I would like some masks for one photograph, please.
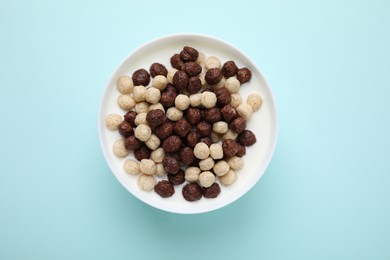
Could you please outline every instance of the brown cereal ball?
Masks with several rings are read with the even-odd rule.
[[[196,61],[198,57],[199,53],[196,49],[188,46],[185,46],[181,52],[180,53],[180,57],[183,61],[187,62],[190,61]]]
[[[228,61],[224,63],[221,70],[225,78],[228,78],[233,76],[237,74],[238,70],[238,68],[234,61]]]
[[[160,102],[163,106],[163,107],[167,108],[172,107],[175,105],[175,100],[177,96],[177,94],[173,87],[171,88],[168,87],[161,95],[159,103]]]
[[[180,169],[180,164],[179,160],[175,157],[171,156],[165,156],[162,162],[164,168],[167,173],[174,174],[178,173]]]
[[[182,72],[183,71],[190,77],[197,76],[201,73],[202,69],[202,67],[198,64],[195,62],[186,62],[182,68]]]
[[[180,149],[182,142],[179,136],[173,135],[164,140],[162,146],[165,152],[170,153],[178,151]]]
[[[168,180],[172,185],[179,185],[185,182],[185,175],[183,170],[181,168],[178,173],[174,174],[167,174]]]
[[[190,124],[194,124],[192,125],[199,123],[202,117],[201,114],[200,109],[196,108],[189,107],[191,108],[188,108],[185,114],[186,118]]]
[[[204,110],[203,118],[208,122],[210,123],[214,123],[221,120],[221,110],[217,107],[213,107],[215,108],[209,108],[211,109]]]
[[[231,122],[229,126],[230,129],[238,134],[239,134],[245,130],[246,126],[246,120],[242,117],[238,117]]]
[[[144,69],[140,69],[138,70],[137,70],[133,73],[132,78],[135,87],[136,86],[140,86],[138,85],[147,86],[150,82],[150,76],[148,72]]]
[[[195,160],[195,156],[193,152],[192,148],[188,147],[184,147],[180,149],[178,153],[179,160],[184,164],[187,165],[191,165],[194,161]]]
[[[215,89],[215,93],[217,97],[217,105],[218,107],[222,107],[228,104],[230,104],[231,100],[231,95],[229,91],[224,87],[223,87],[216,90]]]
[[[151,150],[144,144],[142,144],[141,147],[135,150],[134,151],[134,155],[137,160],[140,161],[143,159],[148,159],[150,158]]]
[[[210,132],[211,134],[212,129],[212,125],[205,121],[202,121],[198,123],[196,127],[200,136],[203,137],[209,136]]]
[[[165,113],[161,110],[159,109],[155,109],[157,110],[152,110],[147,113],[146,118],[147,123],[151,126],[154,127],[158,126],[165,122],[166,118],[166,117]]]
[[[166,77],[168,73],[168,72],[166,68],[163,64],[159,63],[153,63],[150,67],[149,71],[151,76],[154,77],[158,75],[162,75]]]
[[[155,135],[162,140],[163,140],[172,135],[173,131],[173,124],[165,122],[165,123],[162,124],[156,127],[154,130]]]
[[[199,134],[195,131],[190,131],[186,137],[185,140],[186,143],[189,147],[194,148],[198,142],[199,140]]]
[[[123,121],[118,127],[118,131],[123,137],[127,137],[133,134],[134,133],[132,125],[128,122],[127,121]]]
[[[229,157],[230,157],[234,156],[237,152],[237,150],[238,150],[236,141],[228,139],[223,141],[222,145],[224,156]]]
[[[206,145],[210,147],[213,143],[211,138],[208,136],[206,137],[204,137],[200,138],[199,142],[205,143]]]
[[[183,60],[180,58],[180,54],[175,54],[170,58],[170,62],[172,66],[172,67],[178,70],[181,70],[184,64]]]
[[[182,190],[183,197],[188,201],[196,201],[201,199],[202,195],[202,188],[196,183],[189,183],[185,185]]]
[[[130,135],[125,139],[124,144],[127,150],[135,150],[140,148],[142,144],[143,143],[134,136],[135,135]]]
[[[135,119],[137,115],[138,114],[134,111],[131,111],[127,112],[124,116],[124,120],[128,122],[134,127],[136,127],[135,120]]]
[[[174,76],[173,79],[173,86],[178,89],[181,90],[183,90],[187,88],[189,82],[189,78],[187,74],[183,71],[177,71]]]
[[[207,71],[205,75],[205,79],[208,84],[212,85],[216,84],[221,81],[223,76],[221,70],[217,68],[212,68]]]
[[[243,132],[238,135],[237,140],[241,145],[246,146],[250,146],[257,142],[256,137],[252,131],[248,130],[244,130]]]
[[[246,148],[242,145],[239,143],[237,143],[237,149],[238,147],[237,152],[235,155],[235,156],[242,157],[245,155],[246,155]]]
[[[229,124],[236,118],[238,117],[238,114],[236,110],[231,104],[226,104],[221,110],[222,118]]]
[[[202,193],[205,198],[215,198],[219,195],[221,191],[220,187],[218,183],[214,183],[209,187],[207,188],[203,187],[202,189]]]
[[[252,74],[250,70],[248,68],[244,67],[245,68],[241,68],[237,71],[237,75],[236,76],[240,83],[243,84],[247,82],[251,79]]]
[[[159,195],[164,198],[166,198],[170,197],[174,194],[175,190],[173,186],[170,182],[166,180],[161,180],[163,181],[159,181],[154,187],[154,191]]]
[[[194,94],[200,91],[202,87],[202,85],[201,80],[197,77],[191,77],[188,84],[187,89],[190,94]]]
[[[186,119],[183,118],[179,120],[174,124],[174,131],[177,135],[181,137],[185,137],[187,135],[191,128],[191,126]]]

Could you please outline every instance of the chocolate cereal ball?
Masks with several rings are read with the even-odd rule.
[[[194,125],[195,124],[199,123],[199,122],[201,119],[202,118],[200,110],[197,108],[193,108],[191,107],[186,110],[185,116],[189,123]]]
[[[175,174],[169,174],[167,175],[169,183],[171,183],[173,185],[179,185],[183,183],[184,183],[185,179],[185,174],[183,170],[181,169]]]
[[[228,78],[233,76],[237,74],[238,70],[238,68],[234,61],[228,61],[224,63],[221,70],[225,78]]]
[[[171,197],[174,193],[175,191],[173,186],[170,182],[166,180],[161,180],[163,181],[159,181],[154,187],[154,191],[162,197],[165,198]]]
[[[189,183],[185,185],[182,190],[183,197],[188,201],[196,201],[201,199],[202,195],[202,188],[196,183]]]
[[[193,152],[192,148],[188,147],[184,147],[180,149],[178,153],[179,160],[184,164],[187,165],[191,165],[194,161],[195,160],[195,156]]]
[[[229,124],[236,118],[238,117],[238,114],[236,110],[231,104],[226,104],[221,110],[222,118]]]
[[[203,187],[202,189],[202,193],[205,198],[215,198],[219,195],[221,191],[220,187],[218,183],[214,183],[209,187],[207,188]]]
[[[238,150],[236,141],[228,139],[223,141],[222,145],[224,156],[229,157],[230,157],[234,156],[237,152]]]
[[[170,62],[172,66],[172,67],[178,70],[181,70],[184,64],[183,60],[180,58],[180,54],[175,54],[170,58]]]
[[[135,135],[131,135],[125,138],[124,144],[127,150],[135,150],[140,148],[142,144],[143,143],[134,136]]]
[[[163,64],[159,63],[153,63],[150,67],[149,71],[150,71],[151,76],[154,77],[158,75],[162,75],[166,77],[168,73],[167,69],[166,68]]]
[[[245,155],[246,155],[246,148],[242,145],[239,143],[237,143],[237,152],[235,156],[242,157]]]
[[[206,72],[205,77],[206,82],[211,85],[218,84],[216,83],[220,82],[223,76],[221,70],[217,68],[214,68],[210,69]]]
[[[180,51],[180,56],[181,60],[186,61],[184,62],[191,61],[196,61],[198,57],[199,53],[196,49],[188,46],[185,46],[181,52]]]
[[[195,62],[186,62],[182,68],[182,72],[183,71],[190,77],[197,76],[201,73],[202,69],[202,67],[198,64]]]
[[[154,127],[158,126],[165,122],[166,118],[166,117],[165,113],[161,110],[159,109],[155,109],[157,110],[152,110],[147,113],[146,118],[147,123],[151,126]]]
[[[238,135],[237,140],[241,145],[246,146],[250,146],[257,142],[256,137],[252,131],[248,130],[244,130],[243,132]]]
[[[142,144],[141,147],[135,150],[134,151],[134,155],[137,160],[140,161],[143,159],[148,159],[150,158],[151,150],[144,144]]]
[[[128,122],[134,127],[136,127],[135,122],[134,122],[137,115],[138,114],[134,111],[128,111],[124,116],[124,120]]]
[[[209,148],[213,143],[212,140],[209,136],[205,137],[200,138],[199,142],[205,143]]]
[[[191,128],[191,126],[186,119],[183,118],[179,120],[174,124],[174,131],[177,135],[181,137],[185,137],[187,135]]]
[[[128,122],[127,121],[123,121],[123,122],[119,124],[118,128],[118,132],[124,137],[127,137],[133,134],[134,133],[132,125]]]
[[[190,94],[194,94],[200,91],[202,87],[202,85],[201,80],[197,77],[191,77],[189,80],[188,87],[187,85],[187,90]]]
[[[173,131],[173,124],[169,122],[166,122],[156,127],[154,130],[155,135],[162,140],[163,140],[172,135]]]
[[[250,80],[252,75],[251,72],[248,68],[244,67],[245,68],[241,68],[237,71],[237,75],[236,76],[240,83],[243,84],[249,81]]]
[[[221,110],[219,108],[215,107],[213,108],[209,108],[211,109],[204,110],[203,118],[208,122],[210,123],[214,123],[221,120]]]
[[[210,132],[211,134],[212,128],[211,124],[209,124],[209,123],[205,121],[200,121],[202,122],[198,123],[196,127],[200,136],[203,137],[209,136]]]
[[[177,71],[174,76],[173,79],[173,86],[178,89],[181,90],[183,90],[187,88],[189,82],[189,78],[187,74],[183,71]]]
[[[222,107],[228,104],[230,104],[231,100],[231,95],[229,91],[224,87],[223,87],[216,90],[215,89],[215,93],[217,97],[217,105],[218,107]]]
[[[170,153],[178,151],[180,149],[182,142],[179,136],[175,135],[172,135],[164,140],[162,146],[164,150],[166,153]]]
[[[246,126],[246,120],[242,117],[238,117],[232,121],[229,126],[230,129],[238,134],[242,133],[245,130]]]
[[[175,100],[177,96],[176,90],[175,90],[173,86],[169,87],[169,85],[163,92],[161,95],[159,103],[160,102],[163,106],[165,108],[173,107],[175,104]]]
[[[180,165],[179,161],[176,157],[170,156],[165,156],[162,162],[164,168],[167,173],[174,174],[178,173],[180,169]]]
[[[144,69],[140,69],[138,70],[137,70],[133,73],[132,78],[135,87],[136,86],[140,86],[138,85],[147,86],[150,82],[150,76],[148,72]]]
[[[198,142],[199,140],[199,134],[195,131],[190,131],[186,137],[185,140],[186,143],[189,147],[194,148]]]

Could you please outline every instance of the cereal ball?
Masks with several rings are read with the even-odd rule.
[[[208,136],[206,137],[202,137],[200,138],[200,142],[201,142],[205,143],[208,147],[212,146],[210,145],[213,144],[213,143],[210,137]]]
[[[210,132],[211,134],[212,128],[211,124],[210,124],[205,121],[202,121],[197,124],[196,128],[200,136],[200,137],[204,137],[209,136]]]
[[[229,164],[230,168],[234,170],[238,170],[242,169],[242,168],[244,164],[244,162],[242,158],[235,156],[234,156],[230,158],[225,161]]]
[[[131,135],[126,138],[124,142],[125,148],[128,150],[135,150],[140,148],[142,144],[143,143],[139,140],[133,135]]]
[[[132,79],[128,76],[123,76],[119,77],[116,83],[118,89],[120,93],[125,94],[130,94],[132,91],[134,86],[133,83]]]
[[[159,148],[158,148],[151,152],[151,159],[156,163],[160,163],[162,162],[164,157],[165,157],[165,152],[163,148],[161,147]]]
[[[222,142],[222,146],[224,154],[226,157],[230,157],[234,156],[237,152],[237,148],[238,149],[235,141],[233,140],[227,139]]]
[[[225,161],[223,160],[221,160],[216,163],[215,164],[213,168],[213,172],[218,176],[222,176],[226,174],[230,169],[230,168],[229,164]]]
[[[202,71],[198,77],[201,81],[201,85],[205,87],[208,85],[205,79],[205,76],[206,72],[207,71],[203,70]]]
[[[231,94],[231,102],[230,104],[235,108],[236,108],[242,103],[242,99],[240,95],[241,94],[236,93],[235,94]]]
[[[222,121],[219,121],[213,124],[213,131],[218,134],[225,134],[228,130],[228,124],[226,122]]]
[[[172,121],[176,121],[180,120],[183,116],[183,112],[177,108],[175,107],[172,107],[168,108],[168,109],[166,113],[167,118]]]
[[[192,61],[196,61],[198,57],[199,53],[196,49],[188,46],[185,46],[181,52],[180,53],[180,58],[185,62]]]
[[[139,164],[139,168],[141,173],[149,175],[154,175],[156,171],[156,166],[154,161],[149,159],[142,159],[140,163]]]
[[[230,125],[229,126],[230,129],[236,133],[239,134],[245,130],[246,126],[246,120],[244,118],[240,117],[234,119]]]
[[[215,93],[208,91],[206,91],[201,94],[201,105],[205,107],[206,108],[211,108],[215,106],[217,101],[217,97],[216,97]]]
[[[151,151],[146,145],[142,144],[140,148],[135,150],[134,151],[134,155],[137,160],[140,161],[143,159],[149,159],[150,157]]]
[[[167,87],[163,93],[161,94],[160,103],[166,108],[172,107],[175,105],[175,101],[177,94],[173,87],[172,88],[168,87]]]
[[[203,159],[207,158],[210,154],[210,150],[208,146],[204,143],[200,142],[202,143],[195,144],[197,145],[194,148],[194,153],[195,157],[199,159]]]
[[[124,95],[119,96],[118,100],[118,104],[120,107],[121,108],[125,110],[130,110],[134,108],[136,104],[136,103],[133,97],[132,96],[123,94]]]
[[[255,93],[251,93],[247,98],[247,104],[249,104],[252,108],[253,112],[255,112],[259,110],[262,104],[262,101],[261,96]]]
[[[195,131],[190,131],[186,137],[185,141],[188,146],[192,148],[194,148],[196,144],[197,144],[199,140],[199,136],[197,132]]]
[[[150,175],[142,174],[143,175],[139,175],[137,182],[139,188],[144,191],[149,191],[153,190],[157,182],[155,178],[154,177]]]
[[[209,171],[205,171],[201,173],[200,172],[199,178],[199,182],[201,186],[206,187],[206,188],[211,186],[214,182],[215,180],[215,176]]]
[[[222,146],[221,144],[213,143],[212,145],[211,143],[209,150],[210,148],[210,154],[211,158],[215,159],[214,160],[223,158],[223,151]]]
[[[170,136],[164,140],[162,146],[165,152],[170,153],[178,151],[180,149],[182,142],[179,136],[173,135],[171,136]]]
[[[239,143],[237,143],[237,152],[235,156],[240,157],[244,157],[242,156],[246,155],[246,148],[242,145]]]
[[[201,199],[202,195],[202,190],[200,186],[196,183],[189,183],[185,185],[182,190],[183,197],[188,201],[196,201]]]
[[[222,80],[223,76],[221,70],[218,68],[212,68],[208,70],[205,75],[205,80],[208,84],[212,85],[216,84]]]
[[[240,86],[240,82],[234,77],[229,77],[225,82],[225,86],[228,91],[232,94],[237,93],[239,90]]]
[[[222,141],[229,139],[233,140],[237,140],[236,139],[238,135],[237,133],[230,129],[226,132],[226,133],[222,135],[222,138],[221,136]]]
[[[165,122],[166,118],[166,116],[163,110],[158,109],[156,110],[152,110],[148,112],[147,112],[146,116],[146,120],[149,125],[153,127],[160,125]]]
[[[175,190],[172,184],[170,183],[166,180],[161,180],[163,181],[159,181],[154,187],[154,191],[163,198],[167,198],[172,196],[174,194]]]
[[[192,149],[189,147],[184,147],[179,150],[178,155],[180,162],[181,162],[186,165],[191,165],[195,160],[195,156]]]
[[[221,87],[221,88],[215,90],[215,92],[217,99],[217,106],[219,107],[223,107],[231,102],[231,97],[230,93],[225,87]]]
[[[256,137],[252,131],[248,130],[244,130],[243,132],[239,134],[237,139],[240,144],[244,146],[250,146],[256,143]]]
[[[161,93],[159,89],[152,87],[148,89],[147,88],[145,95],[145,100],[150,103],[153,104],[157,104],[159,102],[161,95]]]
[[[123,121],[118,127],[118,131],[123,137],[127,137],[133,134],[133,128],[130,123],[126,122],[128,121]]]
[[[144,113],[148,112],[149,107],[149,103],[147,102],[143,102],[145,101],[137,103],[136,102],[135,109],[136,113],[141,114],[139,113]]]
[[[245,103],[241,103],[237,108],[236,111],[237,109],[238,114],[242,117],[247,121],[249,120],[251,116],[253,111],[251,106]]]
[[[173,78],[175,74],[178,70],[174,68],[173,68],[169,70],[167,76],[166,76],[169,83],[172,84],[173,84]]]
[[[124,115],[124,119],[127,123],[128,122],[134,127],[136,127],[135,120],[135,119],[137,115],[138,114],[134,111],[129,111]]]
[[[178,173],[174,174],[168,174],[167,177],[168,175],[168,180],[171,184],[175,185],[179,185],[185,182],[185,179],[184,172],[181,168]]]
[[[168,72],[166,68],[163,64],[157,63],[153,63],[150,67],[150,69],[149,70],[152,77],[156,77],[157,75],[161,75],[166,77],[168,73]]]
[[[198,94],[194,94],[190,95],[190,105],[193,107],[197,107],[201,105],[201,100],[202,94],[200,93],[196,93]]]
[[[210,138],[212,141],[212,143],[216,143],[219,142],[220,138],[221,137],[217,134],[213,132],[210,133]]]
[[[135,71],[132,76],[132,79],[135,86],[141,85],[146,86],[150,83],[150,76],[148,72],[144,69],[140,69],[136,71]]]
[[[135,119],[135,123],[137,126],[141,124],[148,124],[146,119],[147,113],[141,113],[137,115]]]
[[[224,63],[221,70],[224,76],[224,77],[228,78],[233,76],[237,74],[238,70],[238,68],[234,61],[228,61]]]
[[[160,103],[156,103],[158,104],[153,104],[149,106],[148,112],[153,110],[157,110],[158,109],[164,112],[165,114],[165,110],[162,104]]]
[[[191,94],[194,94],[200,91],[202,87],[202,83],[200,79],[197,77],[191,77],[190,79],[189,77],[189,82],[187,87],[187,91]]]
[[[227,123],[231,123],[234,119],[238,117],[238,114],[236,110],[231,104],[227,104],[221,109],[221,113],[222,117]]]
[[[122,116],[117,114],[108,114],[110,115],[106,116],[105,121],[106,128],[113,131],[113,130],[117,130],[119,125],[121,124],[122,120]]]
[[[173,131],[173,124],[169,123],[165,122],[167,123],[164,123],[155,128],[154,131],[155,135],[161,139],[162,140],[163,140],[168,137],[172,135]]]
[[[128,159],[129,160],[126,160],[124,164],[124,168],[125,172],[132,175],[136,175],[140,173],[139,161],[138,163],[137,161]]]
[[[152,81],[152,87],[153,87],[159,90],[164,90],[167,86],[169,82],[168,81],[166,77],[161,75],[157,75]]]
[[[219,177],[219,179],[222,185],[227,186],[228,186],[234,183],[237,179],[237,177],[238,177],[236,172],[232,170],[229,170],[227,173],[222,176]]]
[[[177,96],[175,100],[175,105],[178,109],[182,110],[186,110],[189,106],[190,104],[190,100],[188,96],[181,94],[177,95]]]
[[[237,75],[236,76],[240,83],[243,84],[249,81],[250,80],[252,75],[250,70],[248,68],[244,67],[245,68],[242,68],[237,71]]]
[[[152,150],[156,150],[160,145],[160,140],[156,135],[152,134],[151,135],[150,137],[145,143],[149,149],[150,148]]]
[[[219,195],[221,191],[220,187],[218,183],[214,183],[209,187],[207,188],[203,187],[202,189],[202,193],[205,198],[215,198]]]
[[[211,57],[206,58],[205,62],[205,66],[207,70],[214,69],[212,68],[216,68],[220,69],[221,68],[221,64],[220,60],[217,57],[213,56],[209,56]]]
[[[157,163],[156,166],[156,171],[155,175],[159,177],[165,177],[163,176],[167,175],[167,173],[164,168],[162,164],[163,163]]]
[[[170,62],[172,66],[172,67],[178,70],[181,70],[183,65],[184,65],[184,63],[182,59],[180,58],[180,54],[175,54],[170,58]]]
[[[221,110],[219,108],[215,107],[205,110],[204,111],[203,117],[206,121],[210,123],[214,123],[221,120]]]
[[[185,114],[185,116],[189,123],[194,124],[192,125],[199,123],[202,117],[201,114],[200,110],[198,108],[194,108],[190,107],[191,108],[188,108]]]
[[[140,85],[139,86],[135,86],[133,89],[133,97],[136,102],[140,102],[145,101],[146,89],[144,86]]]
[[[190,77],[198,76],[201,72],[202,71],[202,67],[198,64],[195,62],[186,62],[182,68],[182,72],[183,71]]]
[[[176,158],[172,156],[165,156],[162,162],[164,168],[167,173],[171,174],[175,174],[179,172],[180,168],[180,164],[177,158]]]
[[[183,90],[187,88],[189,82],[189,78],[187,74],[183,71],[177,71],[174,76],[173,79],[173,86],[180,90]]]
[[[187,135],[191,128],[191,126],[186,119],[183,118],[179,120],[174,124],[174,131],[177,135],[181,137],[185,137]]]
[[[198,57],[195,62],[196,62],[201,65],[203,65],[205,61],[205,54],[201,52],[198,52]]]
[[[123,138],[116,140],[113,145],[113,151],[114,155],[115,155],[119,157],[125,157],[127,156],[129,152],[125,147]]]
[[[214,164],[214,160],[210,157],[209,157],[205,159],[204,159],[199,162],[199,168],[203,171],[207,171],[213,168]]]
[[[185,180],[189,182],[197,182],[199,179],[199,175],[201,172],[201,170],[197,167],[188,167],[185,171]]]
[[[148,125],[144,124],[140,124],[135,128],[134,133],[135,137],[141,141],[147,141],[150,137],[152,132],[150,127]]]

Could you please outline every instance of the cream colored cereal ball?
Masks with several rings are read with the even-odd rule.
[[[201,85],[204,86],[208,85],[208,84],[205,79],[206,70],[203,69],[201,73],[198,75],[200,76],[198,76],[201,81]]]
[[[120,93],[125,94],[130,94],[132,91],[134,86],[133,83],[132,79],[128,76],[124,75],[124,76],[119,77],[116,83],[117,85],[117,89],[118,89]]]
[[[253,111],[251,106],[249,104],[245,103],[241,103],[236,109],[239,115],[245,119],[247,121],[249,120],[251,116]]]
[[[136,175],[140,173],[139,162],[134,160],[128,159],[130,160],[126,160],[124,164],[124,168],[125,172],[132,175]]]
[[[163,160],[165,156],[165,152],[163,148],[161,147],[151,152],[151,158],[154,162],[159,163],[161,163]]]
[[[156,171],[155,175],[159,177],[164,177],[167,173],[164,168],[162,163],[157,163],[156,166]]]
[[[210,187],[213,184],[215,180],[215,178],[214,174],[209,171],[205,171],[201,173],[200,173],[199,177],[199,181],[200,185],[206,188]]]
[[[230,129],[223,135],[222,134],[221,140],[222,138],[222,141],[230,139],[231,140],[236,140],[236,139],[238,135],[238,134]]]
[[[189,182],[197,182],[199,179],[199,175],[201,172],[201,170],[197,167],[188,167],[185,171],[185,180]]]
[[[206,108],[210,108],[215,107],[217,101],[217,97],[216,97],[215,93],[208,91],[206,91],[201,94],[201,105],[205,107]]]
[[[178,109],[182,110],[186,110],[189,106],[190,104],[190,100],[188,96],[183,94],[180,94],[176,96],[175,101],[175,105]]]
[[[238,170],[242,169],[242,168],[244,164],[244,162],[242,158],[235,156],[231,157],[227,160],[228,165],[229,163],[230,168],[234,170]]]
[[[119,157],[126,157],[129,153],[129,152],[125,147],[124,143],[124,139],[122,138],[117,140],[116,140],[113,145],[113,151],[114,155],[115,155]]]
[[[198,56],[196,61],[194,61],[200,65],[203,65],[205,61],[205,54],[202,52],[198,52]]]
[[[202,160],[202,159],[206,159],[210,154],[210,150],[208,146],[205,143],[201,142],[197,144],[196,145],[194,148],[194,153],[195,157]]]
[[[224,87],[225,83],[225,81],[226,81],[224,77],[216,84],[212,85],[211,86],[213,90],[214,90]]]
[[[236,93],[238,92],[240,87],[240,82],[236,79],[238,78],[232,77],[228,78],[225,82],[225,86],[228,91],[232,94]]]
[[[153,190],[157,182],[154,176],[145,174],[142,174],[138,176],[138,178],[137,183],[139,188],[144,191],[149,191]]]
[[[253,112],[255,112],[259,110],[262,104],[262,99],[260,95],[255,93],[251,93],[247,98],[247,101],[246,101],[252,108]]]
[[[220,139],[220,135],[213,132],[211,132],[210,135],[210,137],[213,143],[217,143]]]
[[[150,138],[152,132],[150,127],[148,125],[144,124],[140,124],[135,128],[134,133],[135,137],[141,141],[145,142],[146,141]]]
[[[200,93],[195,93],[197,94],[193,94],[189,96],[190,102],[191,107],[197,107],[201,105],[201,98],[202,94]]]
[[[232,170],[229,170],[227,173],[222,176],[219,177],[219,179],[222,185],[227,186],[231,185],[237,180],[237,176],[238,177],[236,172]]]
[[[156,135],[152,134],[151,134],[150,138],[145,142],[146,146],[152,150],[156,150],[160,145],[160,140]]]
[[[125,110],[130,110],[134,108],[136,104],[136,103],[133,97],[129,95],[125,94],[121,95],[120,95],[118,99],[118,104],[120,107],[121,108]]]
[[[154,175],[156,171],[156,166],[154,161],[150,159],[142,159],[139,165],[140,171],[141,173],[149,175]]]
[[[240,95],[241,94],[235,93],[233,94],[231,94],[231,102],[230,104],[235,108],[236,108],[242,103],[242,99]]]
[[[167,118],[172,121],[176,121],[180,120],[183,116],[183,112],[177,108],[175,107],[172,107],[168,108],[168,109],[166,113]]]
[[[158,104],[154,104],[150,105],[148,111],[150,111],[158,109],[163,110],[161,111],[165,112],[165,110],[162,104],[160,103],[156,103]]]
[[[205,66],[207,70],[214,68],[216,68],[220,69],[221,67],[221,62],[218,58],[214,56],[209,56],[211,57],[206,58],[205,62]]]
[[[157,104],[159,102],[161,95],[161,93],[159,89],[152,87],[151,87],[147,89],[145,95],[145,100],[150,103],[153,104]]]
[[[152,81],[152,87],[157,88],[155,89],[163,90],[167,87],[168,83],[168,79],[164,76],[162,75],[158,75],[154,77]]]
[[[133,89],[133,97],[136,102],[140,102],[145,101],[146,88],[144,86],[140,85],[139,86],[135,86]]]
[[[173,78],[175,74],[178,70],[174,68],[173,68],[169,70],[168,69],[167,79],[170,84],[173,84]]]
[[[121,115],[117,114],[108,114],[110,115],[106,116],[105,121],[106,128],[110,130],[117,130],[119,125],[122,123],[123,119]]]
[[[146,120],[147,113],[140,113],[139,115],[138,113],[134,121],[134,122],[137,126],[141,124],[148,124]]]
[[[209,150],[210,148],[210,154],[211,158],[216,159],[214,160],[218,159],[221,159],[223,156],[223,150],[222,145],[217,143],[213,143],[210,147]]]
[[[149,109],[149,103],[144,101],[142,102],[140,102],[135,105],[135,112],[138,114],[143,113],[147,113]]]
[[[222,176],[226,174],[230,169],[230,168],[229,164],[225,161],[223,160],[216,162],[213,168],[214,173],[218,176]]]
[[[214,162],[213,158],[209,157],[205,159],[204,159],[199,162],[199,168],[203,171],[207,171],[213,168],[214,164]]]
[[[229,127],[228,129],[228,124],[226,122],[222,121],[218,121],[213,124],[213,132],[217,133],[218,134],[224,134],[228,131]]]

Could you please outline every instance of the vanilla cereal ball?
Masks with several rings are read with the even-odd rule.
[[[175,100],[175,105],[178,109],[182,110],[186,110],[189,106],[190,104],[190,100],[188,96],[183,94],[178,94]]]
[[[140,102],[135,105],[135,112],[138,114],[143,113],[147,113],[149,109],[149,103],[144,101],[142,102]]]
[[[201,81],[201,85],[204,86],[208,85],[208,84],[205,79],[206,70],[203,69],[201,73],[198,75],[200,76],[198,76]]]
[[[214,160],[218,159],[222,159],[223,157],[223,149],[221,144],[217,143],[213,143],[210,147],[209,150],[210,148],[210,154],[211,158],[216,159]]]
[[[197,94],[193,94],[189,96],[190,102],[191,107],[197,107],[201,105],[201,98],[202,94],[200,93],[195,93]]]
[[[238,170],[242,169],[242,168],[244,164],[244,162],[242,158],[235,156],[231,157],[227,160],[228,165],[229,163],[230,168],[234,170]]]
[[[154,104],[150,105],[148,111],[150,111],[158,109],[163,110],[161,111],[165,112],[165,110],[162,104],[160,103],[156,103],[158,104]]]
[[[217,84],[211,85],[211,86],[213,90],[221,88],[225,86],[225,81],[227,80],[223,77]]]
[[[239,115],[245,119],[247,121],[249,120],[253,111],[251,106],[246,103],[241,103],[236,109]]]
[[[150,103],[153,104],[157,104],[159,102],[161,95],[161,93],[159,89],[152,87],[151,87],[147,89],[145,95],[145,100]]]
[[[238,134],[230,129],[223,135],[222,134],[221,140],[222,138],[222,141],[230,139],[232,140],[236,140],[237,136],[238,136]]]
[[[225,86],[228,91],[232,94],[236,93],[238,92],[240,87],[240,83],[237,79],[236,77],[229,77],[225,82]]]
[[[164,76],[162,75],[158,75],[154,77],[152,81],[152,87],[157,88],[155,89],[163,90],[167,87],[168,83],[168,79]]]
[[[199,180],[199,176],[201,172],[201,170],[197,167],[188,167],[185,171],[185,180],[189,182],[197,182]]]
[[[169,70],[168,69],[167,79],[170,84],[173,84],[173,78],[175,74],[178,70],[174,68],[173,68]]]
[[[160,145],[160,140],[156,135],[152,134],[151,134],[150,138],[145,142],[146,146],[152,150],[156,150]]]
[[[144,124],[140,124],[135,128],[134,133],[135,137],[141,141],[145,142],[146,141],[150,138],[152,131],[150,127],[148,125]]]
[[[108,114],[110,115],[106,116],[105,121],[106,128],[110,130],[117,130],[119,125],[122,121],[122,116],[118,114]]]
[[[198,57],[196,61],[194,61],[200,65],[203,65],[205,61],[205,54],[202,52],[198,52]]]
[[[142,174],[138,176],[138,178],[137,183],[139,188],[144,191],[149,191],[153,190],[155,185],[156,185],[157,181],[156,181],[155,177],[146,174]]]
[[[211,57],[206,58],[205,62],[205,66],[207,70],[214,68],[216,68],[220,69],[221,67],[221,62],[218,58],[214,56],[209,56]]]
[[[217,101],[217,97],[216,97],[215,93],[208,91],[204,91],[206,92],[201,93],[201,105],[202,105],[206,108],[211,108],[215,107]]]
[[[133,97],[136,102],[140,102],[145,101],[146,88],[144,86],[140,85],[139,86],[135,86],[133,89]]]
[[[226,161],[222,160],[216,163],[213,168],[214,173],[218,176],[222,176],[226,174],[230,169],[230,167],[228,163]]]
[[[196,145],[193,151],[196,158],[201,159],[206,159],[210,154],[210,150],[206,143],[201,142],[197,144]]]
[[[247,101],[246,101],[252,108],[253,112],[255,112],[259,110],[262,104],[262,99],[260,95],[255,93],[251,93],[247,98]]]
[[[125,157],[127,156],[129,152],[125,147],[124,143],[124,139],[122,138],[117,140],[116,140],[113,145],[113,152],[116,156],[121,157]]]
[[[133,83],[132,79],[128,76],[124,75],[124,76],[119,77],[116,83],[117,85],[117,89],[118,89],[120,93],[125,94],[130,94],[132,91],[134,86]]]
[[[217,143],[220,139],[220,136],[217,134],[213,132],[211,132],[209,137],[210,137],[213,143]]]
[[[209,171],[205,171],[201,173],[200,173],[199,177],[199,181],[200,185],[206,188],[210,187],[214,182],[215,180],[215,176]]]
[[[168,108],[168,109],[166,113],[167,118],[172,121],[176,121],[180,120],[183,116],[183,112],[177,108],[175,107],[172,107]]]
[[[134,108],[136,104],[136,103],[133,97],[129,95],[125,94],[119,96],[118,100],[118,104],[120,107],[121,108],[125,110],[130,110]]]
[[[158,148],[151,152],[151,159],[156,163],[161,163],[163,160],[165,156],[165,152],[163,148],[161,147],[159,148]]]
[[[240,95],[241,94],[235,93],[233,94],[231,94],[231,102],[230,104],[235,108],[236,108],[242,103],[242,99]]]
[[[139,115],[138,113],[134,121],[134,122],[137,126],[141,124],[146,124],[146,125],[148,124],[146,120],[147,113],[140,113]]]
[[[222,185],[227,186],[228,186],[234,183],[237,179],[237,177],[238,177],[236,172],[232,170],[230,170],[224,175],[219,177],[219,179]]]
[[[200,160],[199,164],[199,168],[203,171],[207,171],[213,168],[214,164],[214,160],[210,157],[207,158],[202,160]]]
[[[131,159],[127,160],[126,160],[124,164],[124,168],[125,172],[132,175],[136,175],[140,173],[139,162],[134,160],[129,160]]]
[[[162,163],[157,163],[156,166],[156,171],[155,175],[159,177],[164,177],[167,173],[164,168]]]
[[[154,175],[156,171],[156,166],[154,161],[150,159],[142,159],[140,163],[139,164],[139,168],[141,173],[149,175]]]
[[[222,121],[218,121],[213,124],[213,132],[217,133],[218,134],[226,134],[224,133],[228,132],[228,124],[226,122]]]

